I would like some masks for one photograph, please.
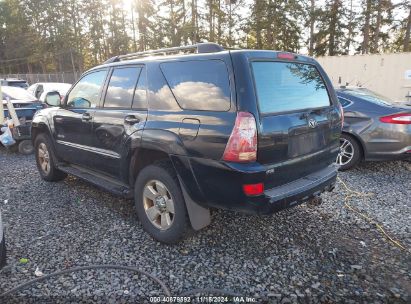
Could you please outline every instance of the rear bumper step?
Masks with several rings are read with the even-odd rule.
[[[324,184],[329,184],[333,180],[335,181],[337,174],[338,167],[332,164],[331,166],[299,179],[295,181],[289,183],[282,186],[276,187],[265,191],[265,195],[269,197],[271,203],[287,198],[291,197],[304,195],[305,192],[313,192],[309,191],[320,186]]]
[[[298,205],[320,194],[325,191],[331,191],[334,189],[338,170],[338,166],[333,164],[328,167],[297,180],[281,186],[266,190],[264,194],[268,202],[267,206],[262,213],[266,214],[275,212]]]

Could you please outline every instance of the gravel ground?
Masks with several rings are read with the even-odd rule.
[[[381,224],[389,235],[400,242],[407,250],[398,248],[379,232],[375,224],[369,222],[344,206],[344,198],[349,193],[340,182],[334,192],[326,194],[320,206],[304,205],[266,217],[249,216],[225,211],[214,211],[212,225],[178,245],[168,246],[156,242],[143,231],[133,212],[133,202],[117,198],[73,177],[58,183],[48,183],[40,179],[32,156],[17,155],[0,148],[0,206],[5,224],[9,267],[0,273],[0,293],[35,277],[36,267],[45,274],[72,267],[99,264],[110,264],[135,266],[157,276],[171,289],[173,297],[193,288],[223,288],[245,296],[254,297],[257,303],[336,303],[409,303],[411,288],[410,230],[411,200],[411,162],[366,163],[353,170],[339,175],[349,188],[369,194],[350,198],[349,204]],[[150,296],[164,295],[157,284],[138,274],[121,270],[87,270],[49,279],[17,292],[3,301],[14,303],[56,303],[60,302],[85,303],[146,303]],[[22,263],[21,258],[27,259],[27,263]]]

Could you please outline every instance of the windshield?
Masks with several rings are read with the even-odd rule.
[[[388,98],[377,93],[364,88],[359,88],[357,89],[347,89],[343,90],[343,93],[346,93],[365,100],[378,104],[383,105],[392,105],[392,101]]]
[[[2,86],[3,98],[4,101],[8,96],[11,100],[28,100],[32,101],[37,99],[27,91],[21,88],[8,86]]]
[[[260,62],[253,62],[252,66],[259,105],[261,113],[267,113],[282,112],[314,108],[326,107],[330,105],[330,101],[325,84],[318,70],[312,65],[296,63],[258,61]]]
[[[18,87],[26,89],[28,86],[27,82],[23,81],[8,81],[8,86]]]

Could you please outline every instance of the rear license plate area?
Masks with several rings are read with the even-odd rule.
[[[318,129],[314,132],[311,132],[294,135],[289,137],[288,150],[288,157],[292,158],[300,156],[321,150],[326,146],[326,142],[323,130]]]

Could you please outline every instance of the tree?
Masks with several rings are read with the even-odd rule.
[[[403,46],[403,51],[405,52],[409,52],[410,50],[411,52],[410,30],[411,32],[411,5],[408,6],[409,14],[408,12],[408,17],[404,23],[406,24],[405,28],[405,34]]]

